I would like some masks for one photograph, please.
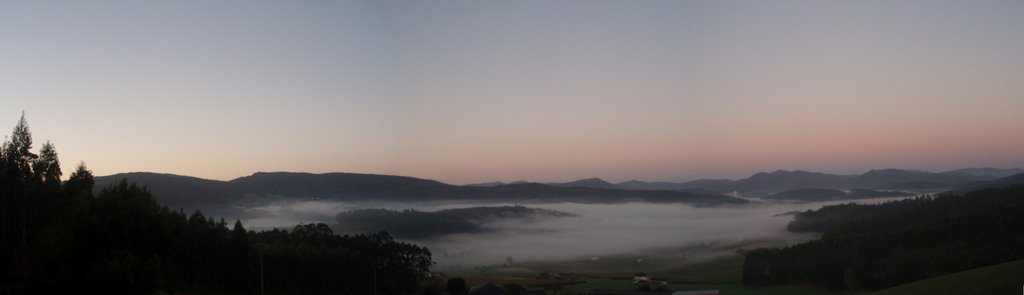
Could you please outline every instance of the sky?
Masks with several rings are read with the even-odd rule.
[[[633,179],[678,181],[702,178],[741,178],[762,170],[795,169],[858,174],[872,168],[909,168],[935,171],[968,167],[1024,167],[1024,9],[1020,1],[246,1],[0,1],[0,124],[12,128],[23,110],[39,147],[47,139],[55,144],[67,176],[81,160],[98,176],[140,170],[227,180],[261,171],[351,172],[406,175],[459,184],[500,180],[563,181],[596,176],[616,182]]]

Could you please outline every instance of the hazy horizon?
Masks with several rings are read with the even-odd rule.
[[[986,169],[990,168],[997,169],[1024,169],[1021,167],[990,167],[972,166],[970,167],[961,167],[934,171],[929,170],[894,167],[875,168],[861,171],[840,172],[820,171],[801,169],[777,169],[761,171],[756,171],[736,177],[702,177],[686,179],[650,179],[628,178],[616,179],[597,176],[583,176],[575,178],[565,179],[500,179],[484,181],[460,183],[454,183],[436,179],[414,175],[385,174],[353,171],[325,171],[321,172],[301,171],[254,171],[250,173],[222,179],[200,177],[195,175],[181,174],[157,171],[127,171],[117,172],[110,174],[98,174],[99,177],[130,173],[146,173],[169,174],[194,177],[213,180],[226,181],[248,176],[258,173],[310,173],[314,174],[333,173],[376,174],[381,175],[400,176],[434,180],[453,185],[464,185],[479,184],[497,182],[510,183],[520,181],[540,183],[551,183],[568,182],[593,178],[597,178],[615,184],[634,180],[648,182],[684,182],[708,179],[720,179],[737,180],[747,178],[759,173],[770,173],[778,171],[789,171],[791,172],[800,171],[838,175],[859,175],[874,170],[880,170],[891,169],[921,171],[933,173],[949,172],[962,169],[975,169],[973,168]]]
[[[1024,139],[1017,127],[1024,126],[1024,58],[1024,3],[1017,1],[847,1],[677,1],[462,1],[212,2],[29,1],[0,3],[0,131],[12,127],[23,110],[40,147],[47,139],[55,144],[64,168],[84,161],[98,176],[131,171],[150,171],[225,180],[259,171],[353,172],[413,176],[457,184],[497,181],[566,181],[595,176],[608,180],[682,181],[703,178],[738,178],[778,169],[850,174],[885,167],[938,171],[969,167],[1024,167]]]

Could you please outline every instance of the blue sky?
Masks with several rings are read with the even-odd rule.
[[[1024,167],[1021,110],[1024,106],[1024,3],[1017,1],[290,1],[46,1],[0,1],[0,109],[7,113],[11,128],[23,109],[39,142],[53,140],[66,168],[84,160],[98,175],[132,171],[156,171],[227,180],[257,171],[344,171],[408,175],[458,183],[495,180],[565,180],[595,176],[611,179],[683,180],[705,177],[741,177],[761,170],[800,169],[853,173],[872,168],[897,167],[937,170],[974,166]]]

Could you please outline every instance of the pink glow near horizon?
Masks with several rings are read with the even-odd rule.
[[[5,3],[0,19],[0,105],[11,127],[25,109],[37,142],[54,141],[66,168],[84,160],[98,175],[132,171],[155,171],[226,180],[260,171],[356,172],[407,175],[458,184],[501,180],[563,181],[589,177],[676,181],[703,178],[741,178],[760,171],[796,169],[855,174],[874,168],[944,170],[975,166],[1024,167],[1024,98],[1024,5],[1020,1],[936,4],[930,1],[871,2],[739,1],[638,2],[598,1],[540,2],[415,2],[359,1],[294,5],[256,1],[243,10],[225,3],[185,2],[120,5],[112,3]]]

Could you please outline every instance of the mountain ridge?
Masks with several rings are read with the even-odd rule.
[[[1022,168],[966,168],[940,172],[906,169],[873,169],[860,174],[834,174],[801,170],[777,170],[770,172],[759,172],[748,177],[735,180],[727,179],[701,179],[685,182],[646,182],[635,180],[618,183],[621,188],[638,190],[651,189],[661,189],[683,191],[707,191],[719,193],[743,192],[753,195],[768,195],[784,191],[805,188],[821,188],[841,190],[848,190],[860,188],[879,190],[903,190],[922,193],[938,192],[962,187],[969,184],[991,181],[1024,172]]]
[[[631,201],[676,202],[707,206],[722,204],[736,204],[746,202],[723,195],[738,192],[751,196],[766,196],[784,191],[811,188],[842,190],[864,189],[921,192],[937,192],[951,190],[967,190],[1006,183],[1023,183],[1021,173],[998,179],[991,176],[1012,172],[1021,169],[979,168],[965,168],[937,173],[903,169],[876,169],[857,175],[841,175],[799,170],[778,170],[771,172],[761,172],[740,180],[716,179],[702,179],[686,182],[648,182],[633,180],[614,184],[598,178],[587,178],[564,183],[498,182],[481,185],[453,185],[434,180],[413,177],[358,173],[258,172],[226,181],[205,179],[191,176],[151,172],[130,172],[96,177],[97,191],[123,178],[145,185],[159,202],[171,208],[197,209],[206,206],[229,206],[253,196],[269,196],[274,195],[308,199],[408,201],[463,200],[499,200],[541,202],[569,201],[576,202],[616,202]]]
[[[125,178],[144,186],[152,192],[157,201],[173,209],[195,210],[210,206],[222,206],[235,205],[251,197],[285,196],[289,198],[310,199],[324,199],[344,201],[436,201],[445,200],[484,201],[610,203],[634,201],[683,203],[698,206],[713,206],[727,204],[745,204],[749,201],[716,194],[701,194],[662,190],[640,191],[617,188],[599,188],[580,186],[558,186],[536,183],[522,183],[504,184],[488,187],[459,186],[428,179],[403,176],[351,173],[260,172],[226,181],[212,180],[173,174],[146,172],[133,172],[96,177],[96,190],[102,189]]]

